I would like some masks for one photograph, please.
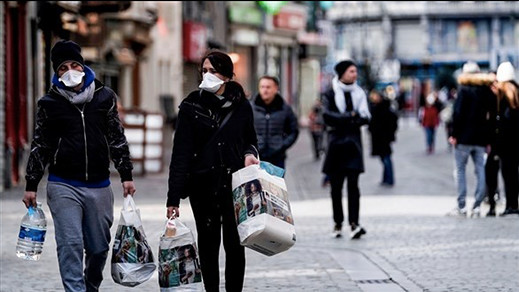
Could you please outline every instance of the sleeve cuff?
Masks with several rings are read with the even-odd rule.
[[[123,170],[125,171],[120,171],[121,182],[129,181],[133,181],[132,174],[131,170]]]
[[[178,207],[180,202],[180,198],[175,196],[168,196],[166,207],[168,207],[173,206]]]
[[[28,181],[27,180],[26,185],[25,191],[36,192],[38,187],[38,182],[36,181]]]

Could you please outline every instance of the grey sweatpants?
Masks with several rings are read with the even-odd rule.
[[[103,271],[107,258],[111,236],[110,231],[113,221],[113,206],[114,200],[112,191],[110,186],[102,188],[96,188],[74,187],[64,183],[54,182],[49,181],[47,185],[47,203],[50,209],[54,223],[55,235],[60,272],[65,291],[97,291],[103,278]],[[83,252],[85,252],[85,268],[83,272]]]

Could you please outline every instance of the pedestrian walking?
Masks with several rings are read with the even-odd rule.
[[[333,236],[342,237],[342,226],[344,219],[342,204],[342,192],[344,181],[347,178],[348,210],[348,222],[351,228],[350,239],[357,239],[367,232],[359,223],[360,191],[358,185],[359,175],[364,172],[363,152],[361,132],[361,127],[368,124],[371,117],[365,92],[356,82],[357,78],[357,66],[352,60],[346,60],[338,63],[334,68],[337,75],[332,81],[332,88],[325,92],[322,99],[323,105],[323,116],[328,132],[328,147],[322,170],[330,179],[334,226]]]
[[[80,46],[74,42],[60,39],[51,50],[52,66],[55,72],[49,92],[39,99],[35,123],[34,136],[27,165],[26,188],[23,201],[27,207],[36,205],[37,187],[48,164],[47,202],[52,214],[60,273],[65,291],[98,291],[103,278],[103,271],[107,257],[111,236],[110,231],[113,221],[113,195],[110,184],[110,157],[119,173],[123,188],[123,196],[134,195],[136,190],[132,178],[132,166],[128,145],[117,109],[117,97],[113,90],[104,85],[97,79],[93,70],[84,64]]]
[[[437,98],[437,92],[431,92],[426,98],[425,105],[419,109],[419,120],[425,131],[426,139],[426,154],[433,154],[435,147],[435,140],[436,130],[440,122],[439,117],[439,112]]]
[[[480,70],[476,62],[468,62],[463,65],[462,73],[458,78],[458,82],[457,97],[454,104],[452,119],[452,132],[448,140],[454,148],[454,155],[456,168],[457,202],[457,206],[448,214],[455,216],[467,216],[466,201],[467,188],[466,175],[466,168],[469,158],[473,160],[476,176],[476,186],[474,196],[475,200],[471,210],[470,216],[475,217],[480,217],[480,207],[485,195],[485,171],[486,151],[490,144],[490,124],[491,104],[496,99],[489,86],[488,78],[488,74],[479,74]]]
[[[234,67],[231,59],[226,53],[215,50],[203,57],[200,69],[203,79],[199,86],[199,90],[192,91],[180,104],[169,172],[169,188],[167,196],[167,217],[180,216],[179,207],[180,200],[189,197],[197,229],[199,254],[204,285],[207,291],[219,291],[219,258],[220,244],[222,239],[226,255],[225,286],[227,291],[242,291],[245,271],[245,252],[238,235],[231,185],[232,173],[246,166],[259,163],[257,156],[257,138],[255,130],[252,108],[240,84],[232,80],[234,76]]]
[[[299,134],[298,123],[297,119],[291,107],[287,104],[279,93],[279,82],[277,78],[272,76],[262,76],[259,80],[258,88],[260,92],[251,100],[254,114],[254,123],[258,140],[259,151],[260,159],[271,163],[281,168],[285,168],[286,151],[295,143]]]
[[[324,126],[325,128],[322,112],[322,104],[320,99],[317,99],[315,103],[312,107],[308,115],[309,125],[308,125],[312,139],[312,148],[314,155],[314,160],[319,160],[324,150],[323,140],[324,136]]]
[[[519,87],[515,79],[515,69],[510,62],[503,62],[498,67],[496,75],[496,83],[491,87],[497,97],[496,102],[496,112],[492,119],[493,124],[491,142],[491,150],[487,159],[489,162],[487,166],[488,173],[494,173],[496,168],[500,166],[502,178],[503,178],[506,201],[505,209],[501,216],[506,216],[512,214],[519,214],[519,129]],[[489,199],[490,208],[488,216],[495,216],[495,202],[494,197],[497,187],[497,177],[487,176],[487,195]]]
[[[394,185],[394,172],[391,157],[392,152],[391,143],[395,141],[395,134],[398,128],[398,115],[391,109],[389,100],[384,98],[381,93],[375,90],[372,90],[369,95],[370,105],[370,111],[372,116],[368,128],[371,134],[371,155],[380,157],[383,167],[383,173],[380,185],[390,187]]]

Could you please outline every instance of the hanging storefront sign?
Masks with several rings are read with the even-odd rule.
[[[207,49],[207,28],[203,24],[190,21],[185,21],[183,24],[183,56],[184,60],[192,62],[199,62],[203,56]]]
[[[276,28],[292,30],[304,30],[306,26],[306,16],[304,13],[297,11],[280,11],[278,14],[274,15],[273,20],[274,25]]]
[[[237,4],[233,4],[233,5],[229,7],[229,19],[232,23],[249,24],[255,26],[261,26],[263,23],[263,16],[261,11],[257,7]]]
[[[258,1],[259,6],[266,12],[269,14],[274,14],[278,13],[281,8],[282,7],[288,2],[286,1]]]

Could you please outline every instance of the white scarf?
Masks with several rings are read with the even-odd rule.
[[[66,90],[58,87],[57,89],[60,94],[65,97],[73,104],[81,104],[90,102],[93,98],[94,93],[95,89],[95,82],[92,82],[89,86],[85,88],[85,90],[79,93],[72,91]]]
[[[344,92],[350,92],[352,99],[353,109],[358,112],[361,117],[369,119],[372,117],[369,111],[366,95],[362,88],[361,88],[355,83],[349,85],[339,81],[337,76],[332,79],[332,86],[334,94],[335,103],[340,113],[345,113],[346,109],[346,104]]]

